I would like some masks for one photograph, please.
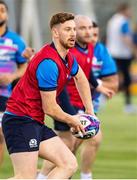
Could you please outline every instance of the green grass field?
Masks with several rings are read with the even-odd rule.
[[[99,115],[101,121],[103,133],[103,141],[98,154],[95,164],[93,174],[95,179],[137,179],[137,114],[135,115],[128,115],[123,113],[123,100],[122,95],[116,95],[112,100],[108,101],[105,108],[101,110],[101,112]],[[9,157],[7,153],[5,153],[5,157],[3,166],[0,170],[0,178],[7,178],[13,175],[13,171]],[[79,178],[79,169],[76,174],[75,173],[74,178]],[[137,97],[133,97],[133,100],[136,105],[137,103]],[[77,155],[80,165],[79,151]],[[39,165],[42,164],[40,160]]]

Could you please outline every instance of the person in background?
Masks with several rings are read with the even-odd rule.
[[[109,53],[107,49],[99,40],[99,28],[97,24],[98,23],[93,22],[93,28],[92,41],[94,48],[94,56],[92,62],[92,70],[94,75],[103,86],[109,89],[114,91],[116,94],[118,87],[118,80],[117,69],[114,61]],[[84,140],[83,146],[81,150],[81,179],[92,179],[93,177],[93,171],[94,163],[96,159],[97,153],[99,149],[100,145],[102,141],[102,132],[100,131],[96,136],[92,138],[85,141]],[[100,109],[100,105],[102,104],[101,100],[103,99],[100,97],[105,95],[96,91],[96,89],[92,89],[92,98],[94,110],[94,114],[98,114]],[[79,139],[75,144],[75,145],[76,150],[79,146]]]
[[[137,60],[137,21],[134,26],[133,37],[134,52],[135,57]]]
[[[3,114],[6,108],[6,103],[8,99],[11,94],[12,88],[12,84],[14,81],[15,80],[21,77],[24,73],[27,66],[26,59],[21,55],[25,48],[26,47],[24,42],[20,36],[14,32],[13,32],[7,27],[8,15],[8,8],[7,4],[3,1],[0,0],[0,165],[1,165],[3,157],[4,149],[4,139],[1,126],[1,122]]]
[[[136,107],[132,104],[131,99],[131,93],[129,88],[131,84],[130,67],[133,57],[133,50],[134,48],[133,43],[131,26],[130,24],[132,15],[132,11],[130,6],[126,3],[123,3],[119,5],[118,10],[111,18],[108,22],[107,27],[107,46],[112,56],[115,60],[119,71],[122,75],[123,77],[123,88],[125,99],[125,105],[124,112],[127,113],[135,113],[136,111]]]

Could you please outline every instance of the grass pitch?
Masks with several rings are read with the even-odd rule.
[[[112,100],[108,101],[105,107],[101,111],[99,115],[100,120],[101,118],[101,123],[103,134],[103,141],[97,156],[93,171],[93,177],[96,179],[137,179],[137,114],[135,115],[128,115],[124,113],[123,112],[123,98],[121,94],[115,96]],[[13,168],[12,168],[8,153],[6,151],[4,162],[0,170],[0,178],[2,179],[7,178],[13,176]],[[76,174],[72,177],[76,178],[79,178],[79,169]],[[133,100],[134,104],[137,104],[137,97],[133,97]],[[79,166],[80,164],[80,156],[78,151],[77,158],[78,156]],[[42,161],[40,159],[39,163],[39,167],[40,166]]]

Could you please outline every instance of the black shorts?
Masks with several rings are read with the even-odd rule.
[[[39,149],[40,142],[51,138],[56,136],[55,132],[54,131],[43,124],[40,123],[28,117],[24,116],[18,116],[6,114],[4,114],[2,121],[2,128],[6,143],[9,154],[13,153],[24,152],[38,151]]]
[[[4,112],[6,108],[6,102],[7,104],[8,97],[2,96],[0,96],[0,112]]]

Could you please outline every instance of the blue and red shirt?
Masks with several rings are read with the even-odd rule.
[[[14,89],[12,94],[8,101],[6,111],[21,116],[28,116],[39,122],[43,123],[44,119],[44,113],[42,107],[42,103],[40,94],[40,90],[43,91],[51,91],[56,89],[57,93],[57,97],[58,96],[66,84],[67,80],[70,75],[73,76],[77,74],[78,70],[78,65],[73,55],[69,52],[68,53],[66,59],[66,61],[62,59],[55,48],[53,44],[49,45],[46,45],[32,58],[24,75],[20,80]]]
[[[81,48],[77,43],[74,48],[71,49],[71,51],[74,55],[76,58],[78,63],[84,72],[88,80],[90,79],[90,75],[92,67],[92,66],[93,50],[94,52],[93,46],[90,42],[87,47],[85,49]],[[67,85],[67,89],[70,99],[71,104],[76,107],[82,108],[84,107],[81,99],[78,92],[77,88],[76,88],[74,80],[71,78]]]
[[[22,58],[22,53],[26,47],[24,42],[22,38],[14,32],[11,31],[7,29],[5,33],[1,36],[0,37],[0,74],[9,73],[14,73],[12,72],[16,71],[18,64],[21,64],[26,63],[26,60],[23,56]],[[0,95],[2,96],[9,97],[11,93],[11,84],[7,85],[4,85],[6,86],[0,85]]]

